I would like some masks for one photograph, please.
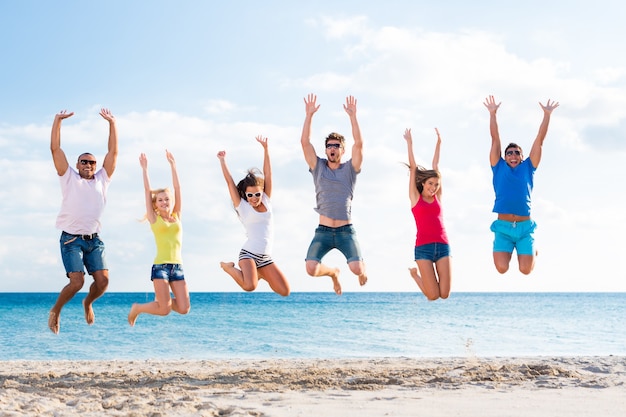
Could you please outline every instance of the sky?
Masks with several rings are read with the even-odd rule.
[[[320,108],[313,118],[312,143],[321,155],[324,137],[333,130],[344,134],[351,145],[350,123],[342,107],[349,94],[357,98],[357,114],[364,141],[364,163],[356,185],[352,214],[370,279],[362,288],[338,251],[330,252],[323,262],[340,268],[343,291],[419,291],[407,270],[414,265],[415,224],[410,211],[404,128],[412,128],[417,163],[431,164],[436,126],[442,134],[440,169],[442,174],[444,219],[452,251],[452,292],[531,292],[626,291],[626,269],[620,259],[626,252],[625,192],[626,128],[626,55],[623,51],[625,3],[621,1],[388,1],[164,1],[52,2],[25,0],[0,2],[0,165],[0,208],[0,292],[58,292],[67,282],[60,257],[56,219],[62,198],[49,148],[53,115],[64,109],[76,114],[62,123],[61,144],[71,164],[81,152],[92,152],[101,162],[107,150],[108,123],[97,114],[101,108],[109,108],[116,117],[119,135],[119,160],[110,185],[101,236],[106,245],[111,292],[153,292],[149,274],[156,249],[148,224],[139,221],[145,212],[139,153],[146,152],[153,188],[172,184],[164,149],[175,154],[182,186],[183,263],[191,292],[242,291],[219,267],[219,261],[235,261],[246,234],[232,207],[216,154],[223,149],[236,181],[251,167],[262,167],[262,148],[254,139],[257,134],[268,138],[273,170],[275,231],[274,260],[287,276],[293,292],[332,291],[331,279],[306,276],[304,258],[318,220],[311,177],[300,147],[305,95],[315,92]],[[502,103],[497,116],[503,142],[517,142],[528,153],[543,114],[539,104],[551,99],[561,104],[553,113],[534,185],[532,216],[539,226],[535,234],[539,255],[532,275],[519,274],[515,256],[509,272],[501,276],[493,267],[491,222],[495,219],[489,160],[489,115],[482,103],[489,94]],[[261,281],[257,291],[271,290]]]

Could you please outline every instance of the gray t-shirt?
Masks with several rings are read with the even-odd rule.
[[[351,205],[357,174],[350,160],[341,164],[337,169],[330,169],[327,164],[328,160],[317,157],[317,163],[313,170],[309,169],[313,177],[315,187],[317,207],[314,210],[321,215],[328,217],[335,220],[350,220],[351,216]]]

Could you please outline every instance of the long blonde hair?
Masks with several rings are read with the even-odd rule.
[[[172,194],[169,188],[165,187],[167,188],[162,188],[151,190],[150,190],[152,202],[153,211],[157,214],[156,206],[155,208],[157,195],[164,192],[168,194],[171,198],[173,198]],[[147,213],[145,213],[142,219],[139,220],[143,222],[147,220]]]

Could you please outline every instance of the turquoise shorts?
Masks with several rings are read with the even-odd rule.
[[[535,253],[533,234],[536,228],[536,223],[531,219],[526,221],[516,222],[512,222],[501,220],[495,220],[491,225],[490,230],[494,233],[493,252],[503,252],[512,253],[515,248],[518,255],[534,255]]]

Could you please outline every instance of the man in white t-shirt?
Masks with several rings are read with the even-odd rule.
[[[108,286],[108,271],[103,243],[98,236],[101,227],[100,218],[106,203],[106,192],[116,165],[118,150],[118,142],[115,116],[107,109],[101,109],[100,114],[109,124],[108,151],[103,161],[102,168],[96,171],[96,157],[90,153],[83,153],[78,158],[75,169],[70,166],[60,144],[61,121],[72,116],[73,112],[63,111],[55,115],[51,135],[51,151],[55,167],[60,179],[62,194],[62,205],[56,223],[57,228],[61,230],[60,246],[63,263],[70,282],[61,291],[55,304],[50,311],[48,325],[53,333],[58,334],[60,327],[60,313],[64,305],[71,300],[84,284],[85,267],[94,280],[83,302],[87,324],[92,325],[95,319],[92,303],[104,293]]]

